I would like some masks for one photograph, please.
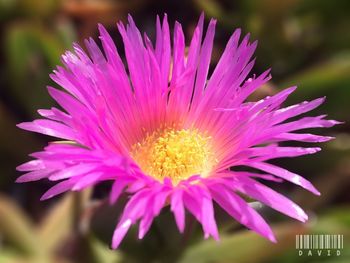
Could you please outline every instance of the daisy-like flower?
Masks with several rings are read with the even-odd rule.
[[[103,46],[102,52],[92,38],[85,41],[88,54],[78,45],[74,43],[74,52],[66,52],[62,57],[63,67],[58,67],[50,77],[66,91],[48,87],[49,93],[64,110],[54,108],[37,111],[45,118],[19,124],[20,128],[63,139],[59,142],[52,142],[42,151],[31,154],[35,159],[17,167],[18,171],[27,171],[16,181],[23,182],[45,179],[58,182],[42,196],[43,200],[69,190],[78,191],[106,180],[113,181],[110,197],[110,203],[116,202],[121,193],[127,192],[130,196],[113,235],[112,247],[116,249],[131,226],[139,221],[139,238],[143,238],[155,218],[163,208],[169,205],[180,232],[184,231],[186,210],[201,223],[205,237],[219,238],[213,207],[214,201],[241,224],[274,242],[275,238],[271,229],[261,216],[240,197],[241,193],[261,202],[288,216],[304,222],[308,219],[306,213],[295,203],[261,183],[260,179],[271,181],[286,180],[302,187],[319,196],[319,193],[309,181],[298,175],[268,162],[275,158],[299,156],[318,152],[321,148],[283,147],[277,143],[286,141],[323,142],[332,138],[297,131],[309,128],[333,126],[338,123],[323,116],[294,118],[319,106],[325,100],[322,98],[283,108],[279,107],[296,88],[292,87],[257,102],[247,102],[246,98],[270,79],[269,70],[256,77],[248,76],[254,64],[252,57],[257,42],[249,43],[249,34],[240,41],[241,30],[237,29],[230,38],[222,55],[212,74],[208,75],[214,37],[216,20],[211,19],[205,35],[203,31],[204,16],[202,15],[190,41],[187,55],[185,55],[185,39],[181,24],[176,22],[172,39],[166,15],[162,22],[157,17],[155,46],[146,35],[142,36],[130,16],[126,28],[121,22],[117,25],[125,47],[126,66],[123,62],[111,38],[103,26],[99,25],[100,38]],[[253,172],[233,171],[229,168],[238,166],[250,167]]]

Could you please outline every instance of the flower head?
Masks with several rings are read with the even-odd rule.
[[[117,248],[130,227],[139,221],[139,239],[146,234],[155,218],[169,203],[180,232],[184,231],[186,209],[202,224],[205,237],[219,238],[213,208],[214,201],[240,223],[275,242],[272,230],[260,215],[240,197],[239,192],[249,196],[284,214],[304,222],[308,217],[300,207],[282,195],[261,183],[257,179],[276,181],[286,180],[302,187],[318,195],[319,193],[309,181],[298,175],[267,162],[275,158],[300,156],[317,152],[321,148],[285,147],[277,144],[284,141],[323,142],[332,138],[306,133],[295,132],[307,128],[330,127],[338,123],[323,116],[294,118],[319,106],[325,98],[305,102],[285,108],[280,106],[296,88],[289,88],[257,102],[247,102],[247,97],[270,79],[269,70],[256,77],[249,75],[254,63],[252,57],[257,42],[250,43],[248,34],[240,41],[241,30],[237,29],[230,38],[222,55],[212,74],[208,74],[211,57],[216,21],[212,19],[204,35],[203,30],[204,18],[202,14],[190,42],[187,55],[185,55],[185,40],[181,24],[175,23],[172,40],[166,15],[161,23],[157,17],[155,46],[145,34],[143,38],[130,16],[126,28],[121,22],[117,24],[125,47],[126,66],[123,62],[111,38],[103,26],[99,25],[100,37],[103,47],[102,52],[92,38],[85,41],[88,54],[78,45],[74,43],[74,52],[66,52],[62,57],[63,67],[58,67],[50,77],[66,91],[48,87],[49,93],[65,111],[55,108],[38,111],[45,118],[19,124],[20,128],[64,139],[59,142],[52,142],[43,151],[31,154],[36,159],[19,166],[17,170],[28,172],[17,179],[19,183],[47,178],[58,183],[44,194],[42,200],[69,190],[78,191],[106,180],[113,181],[110,198],[112,204],[125,190],[130,196],[113,236],[112,248]],[[253,167],[255,172],[237,172],[229,169],[236,166]]]

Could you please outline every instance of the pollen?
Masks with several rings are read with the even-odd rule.
[[[212,145],[212,138],[205,133],[201,133],[195,129],[175,129],[171,128],[159,130],[147,135],[141,142],[137,143],[132,146],[131,155],[143,172],[159,180],[163,180],[165,177],[169,177],[174,184],[193,175],[200,175],[204,177],[208,176],[215,163],[214,153]]]

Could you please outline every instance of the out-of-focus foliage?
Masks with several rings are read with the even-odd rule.
[[[90,234],[80,228],[81,225],[75,225],[75,220],[80,220],[80,216],[75,219],[75,214],[77,195],[66,195],[66,197],[52,207],[48,213],[39,224],[35,224],[13,201],[4,196],[0,196],[0,232],[7,243],[1,248],[0,259],[0,263],[29,262],[37,263],[58,262],[75,262],[66,258],[71,257],[79,262],[104,263],[115,263],[120,262],[121,256],[119,252],[113,252],[104,244]]]
[[[349,207],[342,207],[328,212],[319,217],[318,221],[303,225],[292,223],[286,223],[276,224],[274,227],[277,239],[281,241],[274,245],[263,239],[251,232],[243,231],[237,232],[233,235],[222,235],[221,242],[209,241],[199,242],[188,249],[179,262],[184,263],[197,262],[195,263],[226,262],[250,263],[259,262],[309,262],[310,257],[306,256],[299,256],[295,249],[295,235],[300,234],[326,234],[343,233],[346,237],[350,237],[350,213]],[[350,255],[350,244],[349,240],[345,239],[344,246],[345,250],[341,251],[343,257],[339,257],[334,254],[330,257],[324,253],[324,256],[317,258],[317,262],[347,262],[342,260],[346,257],[348,259]]]
[[[349,124],[350,116],[350,0],[308,0],[195,0],[185,1],[129,0],[0,0],[0,194],[0,263],[103,262],[288,262],[350,262],[350,216],[349,212],[350,144]],[[109,186],[104,184],[91,195],[100,201],[92,202],[88,199],[90,192],[79,195],[70,195],[43,203],[39,201],[40,195],[51,185],[47,182],[22,185],[13,184],[16,177],[15,166],[27,160],[24,156],[39,149],[46,144],[48,138],[20,131],[14,124],[36,117],[36,109],[48,107],[54,103],[48,96],[45,87],[54,83],[48,78],[56,64],[60,64],[60,55],[67,49],[71,49],[73,40],[83,44],[83,39],[91,36],[97,39],[97,23],[101,22],[109,29],[118,46],[122,47],[114,23],[131,13],[142,30],[154,37],[155,14],[167,13],[172,24],[175,20],[181,21],[186,35],[190,36],[201,11],[205,12],[207,18],[213,16],[218,19],[216,39],[213,55],[213,66],[218,59],[230,35],[236,27],[241,27],[244,33],[251,32],[252,38],[258,40],[256,73],[272,66],[273,80],[254,99],[270,94],[292,85],[298,85],[298,89],[288,100],[289,104],[327,95],[327,102],[314,114],[327,112],[332,119],[337,119],[346,123],[332,129],[330,134],[338,138],[324,145],[323,151],[317,155],[277,161],[283,166],[301,174],[313,181],[322,193],[322,197],[315,197],[304,191],[285,184],[275,184],[276,188],[290,197],[307,210],[312,218],[307,225],[292,222],[263,206],[261,213],[273,224],[279,243],[275,245],[242,228],[218,209],[217,217],[222,235],[220,243],[202,239],[201,229],[192,218],[187,217],[187,227],[184,235],[178,234],[171,214],[167,210],[155,221],[150,232],[141,243],[136,237],[136,229],[132,229],[118,252],[109,250],[109,242],[120,212],[120,204],[111,208],[103,201]],[[295,233],[344,234],[346,243],[340,257],[299,256],[294,244]]]

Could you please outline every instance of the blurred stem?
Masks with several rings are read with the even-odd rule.
[[[72,226],[74,227],[73,231],[78,234],[82,234],[82,232],[86,232],[86,230],[82,223],[87,223],[81,221],[83,213],[89,201],[92,191],[92,189],[87,189],[83,191],[74,192],[73,195],[73,222]]]
[[[76,232],[80,232],[80,217],[83,211],[84,204],[83,203],[83,197],[81,192],[74,192],[73,195],[73,231]]]
[[[160,248],[164,247],[165,243],[165,239],[162,233],[161,228],[158,223],[156,220],[153,228],[156,238],[157,237],[159,245],[159,249]]]
[[[187,225],[188,227],[185,228],[185,231],[182,238],[181,246],[182,250],[185,250],[188,243],[193,233],[195,225],[195,220],[193,216],[190,216],[189,219],[189,221]]]

